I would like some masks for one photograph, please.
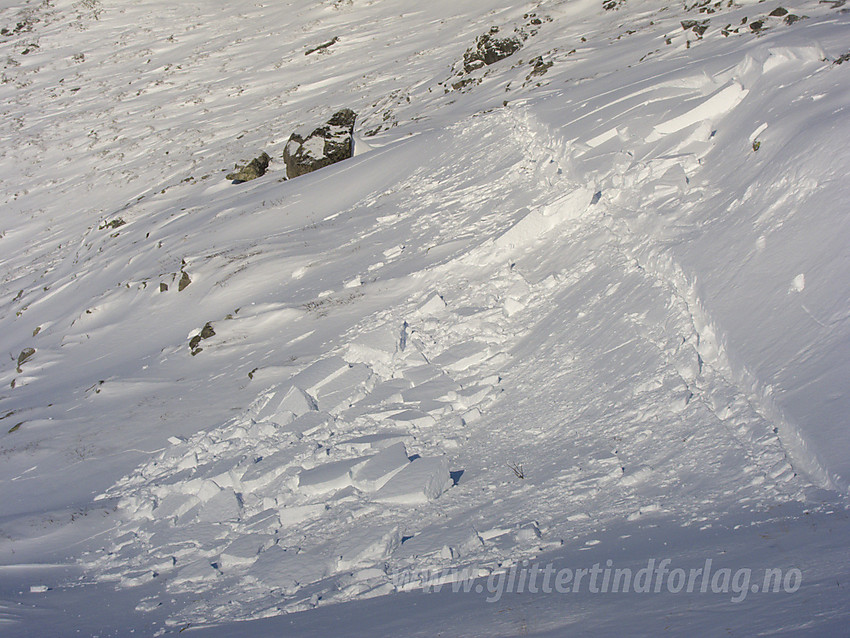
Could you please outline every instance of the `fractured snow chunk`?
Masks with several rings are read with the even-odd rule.
[[[407,505],[414,505],[428,502],[437,498],[451,486],[452,482],[449,472],[448,459],[444,456],[439,457],[419,458],[410,463],[394,476],[381,488],[374,494],[373,499],[379,502]]]
[[[412,409],[407,409],[392,415],[388,418],[393,421],[399,423],[408,423],[417,427],[427,427],[436,424],[436,419],[429,414],[420,410]]]
[[[676,132],[704,120],[712,120],[734,109],[750,92],[735,81],[720,90],[703,102],[685,113],[659,124],[654,127],[654,132],[648,137],[647,141],[652,142],[656,141],[662,137]]]
[[[383,449],[399,442],[409,442],[414,439],[407,431],[398,429],[389,429],[373,434],[360,436],[340,442],[337,446],[341,447],[346,446],[356,452],[363,452],[370,449],[377,450]]]
[[[364,491],[371,492],[379,489],[398,472],[410,463],[404,443],[399,442],[386,448],[371,458],[364,464],[352,472],[352,481],[354,486]]]
[[[471,340],[452,347],[442,353],[433,359],[432,363],[437,366],[450,370],[458,372],[466,370],[471,367],[485,361],[489,356],[489,346],[481,342]]]
[[[254,533],[239,537],[231,543],[221,553],[218,561],[220,569],[225,570],[236,567],[250,565],[257,559],[259,553],[266,547],[272,544],[273,540],[272,536],[265,534],[258,534]]]
[[[347,346],[345,358],[349,363],[362,363],[370,365],[380,373],[386,370],[391,366],[394,356],[399,349],[400,339],[400,333],[398,329],[390,326],[383,327],[360,334]]]
[[[307,504],[309,505],[286,506],[279,509],[278,516],[281,525],[285,527],[292,526],[317,517],[323,513],[327,508],[325,504]]]
[[[232,521],[238,519],[241,511],[241,506],[237,496],[232,489],[222,489],[220,492],[205,502],[201,508],[197,521],[201,523],[208,522],[214,523]]]
[[[299,586],[303,586],[322,579],[327,575],[328,570],[325,562],[317,556],[305,552],[299,553],[295,550],[285,550],[278,545],[274,545],[259,555],[257,561],[249,568],[248,575],[273,589],[282,589],[289,593],[296,591]]]
[[[348,570],[366,564],[370,564],[387,558],[401,543],[401,529],[396,526],[375,529],[367,526],[359,526],[351,529],[340,541],[335,547],[336,569],[341,570]]]
[[[443,374],[440,376],[401,392],[404,401],[410,403],[428,400],[438,400],[442,399],[451,392],[455,392],[461,390],[460,385],[447,375]]]
[[[301,436],[308,436],[323,428],[325,428],[335,420],[331,415],[325,412],[312,411],[302,415],[286,425],[283,429],[288,432]]]
[[[525,304],[518,300],[512,297],[507,297],[504,302],[504,313],[508,318],[516,314],[525,308]]]
[[[521,543],[536,542],[542,535],[538,526],[534,521],[523,526],[516,532],[515,537],[517,542]]]
[[[446,374],[437,367],[429,364],[424,365],[419,365],[405,369],[402,373],[403,378],[409,380],[412,384],[417,385],[421,384]]]
[[[281,413],[290,412],[297,417],[302,415],[308,412],[317,410],[318,408],[314,399],[302,389],[296,386],[291,386],[279,404],[276,413]]]
[[[191,494],[171,493],[161,500],[153,511],[153,515],[158,518],[165,518],[173,516],[178,517],[184,514],[201,502],[199,498]]]
[[[336,409],[349,407],[350,403],[360,399],[365,395],[356,396],[371,376],[371,372],[368,366],[359,363],[350,366],[346,363],[346,368],[334,376],[321,384],[316,392],[317,405],[321,411],[331,412]]]
[[[219,574],[207,559],[201,559],[188,564],[177,571],[175,575],[169,579],[169,584],[176,585],[214,580],[219,577]]]
[[[344,488],[351,485],[351,479],[350,472],[367,461],[369,457],[359,457],[352,459],[348,459],[327,463],[301,472],[298,477],[298,490],[306,494],[318,494]]]
[[[414,315],[421,317],[426,317],[439,314],[446,309],[447,305],[443,298],[438,293],[434,293],[415,311]]]
[[[409,558],[448,553],[454,559],[470,556],[481,549],[484,545],[484,535],[477,532],[475,528],[470,525],[454,525],[446,528],[428,529],[405,541],[396,554],[396,558]],[[502,533],[508,533],[507,529]]]
[[[284,449],[264,458],[249,466],[247,470],[242,476],[240,481],[244,490],[251,492],[269,483],[280,475],[285,473],[293,461],[294,454],[292,450]]]

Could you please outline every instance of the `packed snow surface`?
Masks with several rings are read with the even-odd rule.
[[[159,635],[190,629],[214,635],[496,635],[827,634],[846,631],[850,472],[850,181],[850,50],[850,8],[843,2],[592,0],[433,2],[358,0],[266,3],[32,0],[0,3],[1,64],[0,345],[9,358],[0,369],[0,630],[3,635]],[[527,591],[412,592],[474,576],[479,585],[535,561],[576,569],[609,564],[635,569],[667,558],[675,566],[799,570],[803,581],[791,592],[688,593],[565,595]],[[356,111],[354,158],[287,181],[281,155],[292,131],[313,130],[342,107]],[[468,73],[463,58],[482,34],[515,39],[520,50]],[[236,185],[224,176],[265,150],[273,159],[265,176]]]

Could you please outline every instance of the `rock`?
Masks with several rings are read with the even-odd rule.
[[[478,37],[475,48],[468,49],[464,54],[464,71],[468,73],[508,57],[523,47],[520,39],[515,37],[501,38],[494,37],[499,31],[498,27],[492,27],[489,32]]]
[[[27,347],[22,350],[17,359],[17,371],[21,374],[21,366],[27,361],[34,355],[36,351],[32,347]]]
[[[192,283],[190,278],[188,274],[183,270],[181,278],[178,284],[178,292],[181,292],[188,286]]]
[[[237,171],[227,175],[226,179],[235,181],[233,183],[240,183],[252,180],[262,176],[266,173],[271,159],[267,153],[263,152],[260,156],[256,157],[243,167],[236,166]]]
[[[553,65],[553,61],[545,62],[540,55],[529,63],[534,65],[532,70],[526,78],[527,81],[533,77],[545,75]]]
[[[344,109],[334,114],[328,122],[312,131],[309,135],[303,136],[297,133],[292,134],[285,148],[283,156],[286,167],[287,178],[292,179],[349,158],[353,156],[353,130],[357,114],[349,109]]]
[[[203,350],[199,346],[201,341],[210,338],[216,334],[210,322],[206,323],[201,332],[190,339],[189,344],[192,356],[194,356]]]
[[[308,56],[313,53],[323,51],[335,44],[339,41],[338,35],[331,40],[322,44],[312,47],[305,51],[305,56]]]

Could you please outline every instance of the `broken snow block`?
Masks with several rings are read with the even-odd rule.
[[[348,459],[327,463],[308,470],[303,470],[298,476],[298,490],[306,494],[318,494],[341,489],[351,485],[351,471],[367,461],[369,457],[359,457],[352,459]]]
[[[404,423],[419,427],[427,427],[436,424],[436,419],[428,413],[415,409],[407,409],[388,417],[391,420],[397,423]]]
[[[281,589],[289,593],[293,593],[300,587],[325,578],[328,571],[326,565],[317,556],[295,550],[285,550],[277,544],[258,555],[258,559],[251,567],[248,572],[249,577],[256,579],[272,589]]]
[[[200,503],[200,499],[191,494],[171,493],[161,500],[153,511],[153,515],[158,518],[178,517],[184,514]]]
[[[340,447],[346,447],[355,452],[364,452],[368,450],[381,450],[400,442],[409,442],[413,440],[412,436],[407,430],[401,429],[389,429],[373,434],[360,436],[342,441],[337,445]]]
[[[429,317],[440,314],[446,309],[447,305],[442,296],[435,292],[421,305],[415,310],[414,315],[418,317]]]
[[[364,464],[352,472],[352,482],[354,486],[363,491],[372,492],[379,489],[397,473],[410,463],[404,443],[398,442],[386,448],[371,458]]]
[[[349,570],[359,566],[366,566],[385,559],[401,544],[401,532],[399,526],[386,527],[378,530],[368,526],[359,526],[351,529],[340,541],[336,546],[336,570]]]
[[[490,351],[486,343],[471,340],[459,344],[450,348],[442,353],[431,361],[435,365],[456,372],[460,372],[483,362],[489,357]]]
[[[418,458],[406,466],[373,495],[373,499],[379,502],[406,505],[415,505],[429,502],[437,498],[448,489],[452,482],[449,472],[448,459],[444,456],[427,458]]]
[[[352,363],[363,363],[368,365],[384,376],[389,376],[393,359],[400,347],[401,331],[388,326],[358,335],[347,347],[345,359]]]
[[[370,378],[371,372],[368,366],[361,364],[346,365],[347,366],[338,374],[320,385],[317,389],[315,394],[318,407],[321,411],[329,412],[350,407],[351,403],[364,397],[364,385]]]
[[[292,386],[286,393],[277,408],[276,414],[280,414],[287,411],[292,413],[296,417],[300,416],[311,411],[316,411],[318,408],[314,399],[302,389],[296,386]]]
[[[204,503],[196,520],[198,523],[208,522],[212,523],[232,521],[239,518],[241,507],[239,500],[235,493],[232,489],[224,489]]]
[[[334,114],[328,122],[305,135],[296,132],[292,134],[284,150],[283,158],[286,166],[287,178],[292,179],[349,158],[353,156],[353,132],[356,115],[351,109],[344,109]]]
[[[256,561],[259,554],[266,546],[271,544],[273,537],[266,534],[258,534],[254,533],[245,535],[238,538],[228,545],[221,553],[218,562],[220,569],[225,570],[236,567],[245,566],[249,565]]]

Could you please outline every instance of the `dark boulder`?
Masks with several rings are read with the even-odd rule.
[[[256,157],[243,167],[235,166],[236,171],[227,175],[225,179],[232,180],[237,183],[240,183],[252,180],[262,176],[266,173],[271,159],[267,153],[263,152],[260,156]]]
[[[468,73],[508,57],[517,51],[522,47],[522,41],[516,37],[499,38],[494,36],[499,32],[498,27],[492,27],[489,32],[478,37],[474,48],[470,48],[464,53],[463,60],[464,71]]]
[[[284,150],[283,158],[286,166],[287,178],[292,179],[349,158],[353,156],[353,131],[357,113],[349,109],[344,109],[334,114],[327,123],[315,129],[308,135],[292,134]]]

